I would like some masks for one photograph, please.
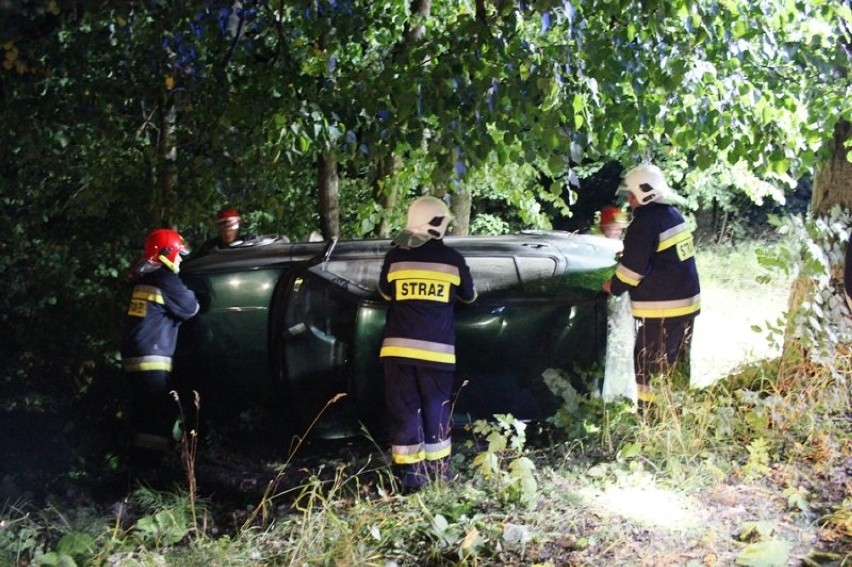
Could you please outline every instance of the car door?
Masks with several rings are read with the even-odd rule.
[[[276,324],[277,339],[274,356],[278,358],[280,379],[284,382],[283,394],[292,423],[299,425],[311,424],[319,415],[324,417],[316,424],[324,438],[342,435],[356,419],[352,405],[344,397],[330,404],[339,394],[349,394],[349,373],[347,366],[350,362],[357,305],[328,280],[312,274],[308,269],[292,275],[288,281],[288,290],[282,301],[283,310]]]

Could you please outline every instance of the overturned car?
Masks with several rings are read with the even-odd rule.
[[[175,357],[174,379],[184,387],[199,391],[204,411],[214,416],[263,407],[279,414],[298,432],[319,418],[310,431],[325,438],[355,435],[364,427],[380,435],[384,428],[384,385],[379,353],[387,305],[376,291],[382,260],[391,243],[387,240],[339,241],[292,243],[269,237],[246,242],[185,263],[180,276],[196,292],[203,309],[182,327]],[[613,273],[620,243],[603,237],[555,232],[526,232],[504,236],[446,237],[445,242],[465,256],[480,296],[474,304],[457,307],[456,327],[457,379],[453,411],[457,419],[478,419],[505,412],[526,420],[549,416],[559,403],[541,379],[543,370],[556,367],[571,373],[602,365],[606,339],[606,297],[599,291],[601,283]]]

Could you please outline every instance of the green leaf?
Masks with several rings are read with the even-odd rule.
[[[789,564],[790,552],[793,546],[792,543],[781,540],[768,540],[751,544],[742,550],[735,560],[736,565],[752,567],[783,567]]]
[[[618,452],[618,456],[623,459],[627,459],[635,457],[641,454],[641,443],[636,442],[632,443],[628,443],[622,446]]]
[[[701,169],[707,169],[716,162],[714,156],[710,155],[707,150],[702,148],[698,152],[696,156],[696,165]]]
[[[69,532],[60,539],[57,549],[60,553],[72,556],[77,556],[82,555],[89,556],[94,548],[94,540],[89,534],[78,532]]]

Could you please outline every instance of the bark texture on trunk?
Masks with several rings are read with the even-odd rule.
[[[391,236],[391,230],[389,218],[398,203],[399,187],[395,180],[396,173],[402,165],[402,158],[397,152],[393,151],[379,161],[375,168],[373,184],[373,195],[375,200],[384,211],[378,226],[373,230],[374,235],[380,238],[386,238]],[[409,49],[415,44],[422,41],[427,30],[423,23],[431,14],[432,0],[413,0],[408,4],[412,14],[417,16],[422,20],[413,25],[405,27],[402,41],[398,42],[394,49],[395,57],[401,61],[403,52]]]
[[[386,238],[390,236],[390,227],[389,218],[397,204],[399,190],[398,184],[395,180],[395,173],[402,164],[402,159],[398,154],[394,153],[382,158],[376,168],[373,184],[373,192],[375,201],[380,205],[384,212],[379,223],[374,232],[378,238]]]
[[[827,213],[834,205],[852,206],[852,164],[847,157],[849,149],[844,146],[845,142],[852,137],[852,124],[841,120],[835,127],[832,144],[833,156],[820,169],[814,179],[811,207],[812,214],[818,215]]]
[[[848,140],[852,139],[852,124],[843,121],[836,123],[831,143],[832,154],[815,175],[809,213],[814,217],[829,218],[831,210],[838,205],[846,209],[852,208],[852,164],[847,157],[848,149],[845,145]],[[838,323],[830,318],[836,316],[829,308],[830,302],[816,297],[821,291],[819,280],[806,276],[800,276],[793,282],[788,301],[788,309],[791,316],[789,320],[784,339],[784,360],[791,356],[806,357],[811,354],[793,330],[796,314],[806,311],[803,316],[812,319],[813,314],[808,306],[812,304],[819,304],[828,318],[824,320],[819,316],[823,328],[834,328]],[[822,242],[816,243],[830,259],[828,286],[832,295],[839,296],[839,303],[844,304],[843,272],[844,266],[845,239],[833,228],[830,234],[825,235]]]
[[[451,209],[455,219],[452,225],[452,234],[458,236],[467,236],[470,232],[470,219],[472,204],[472,198],[471,191],[463,191],[452,193]]]
[[[432,0],[413,0],[410,4],[411,13],[416,14],[422,18],[425,19],[429,17],[431,13]],[[422,40],[425,34],[425,25],[420,23],[407,29],[405,34],[407,42],[418,42]]]
[[[154,211],[154,217],[159,219],[161,223],[168,223],[170,226],[173,221],[172,211],[174,211],[177,204],[176,193],[178,182],[176,129],[177,115],[176,103],[173,97],[167,96],[161,101],[159,132],[158,151],[160,167],[157,183],[160,191],[160,198],[155,200],[155,206],[158,210]]]
[[[318,160],[318,176],[319,210],[322,234],[326,238],[340,237],[339,214],[339,181],[337,165],[337,156],[332,152],[320,156]]]

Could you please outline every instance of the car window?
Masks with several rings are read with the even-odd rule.
[[[353,286],[359,288],[363,291],[372,292],[376,291],[383,258],[361,258],[357,259],[334,260],[312,267],[311,271],[324,278],[330,279],[340,287],[352,291]]]
[[[355,307],[353,303],[344,299],[331,287],[311,278],[306,279],[298,278],[294,283],[292,292],[288,304],[285,320],[285,327],[290,335],[294,336],[306,330],[311,331],[314,335],[329,341],[336,339],[348,339],[353,324]]]
[[[520,279],[514,259],[510,257],[467,257],[466,261],[470,269],[472,277],[478,293],[482,297],[504,292],[521,290]]]
[[[552,258],[519,256],[517,257],[471,257],[467,259],[477,289],[481,296],[501,296],[506,293],[515,293],[528,297],[543,295],[553,291],[553,278],[556,272],[556,261]]]
[[[554,259],[549,257],[529,257],[519,256],[516,260],[523,284],[525,293],[535,295],[546,293],[548,289],[553,290],[553,285],[552,279],[556,272],[556,263]]]
[[[506,293],[521,293],[526,296],[532,296],[544,294],[553,289],[552,280],[556,271],[556,261],[549,257],[521,256],[517,257],[471,256],[466,259],[480,297],[501,296]],[[382,262],[382,258],[362,258],[354,259],[333,260],[312,268],[313,272],[327,279],[331,279],[338,286],[351,291],[356,287],[363,291],[372,292],[376,290]]]

